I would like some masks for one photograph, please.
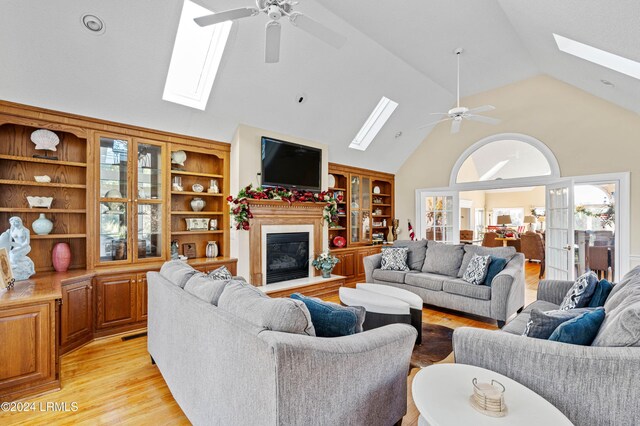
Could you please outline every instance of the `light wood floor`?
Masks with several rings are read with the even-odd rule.
[[[174,400],[157,368],[151,364],[146,348],[147,338],[143,337],[122,341],[121,336],[115,336],[93,342],[61,358],[62,390],[26,400],[35,405],[36,410],[19,413],[0,412],[0,425],[81,425],[115,424],[130,425],[189,425],[188,421]],[[496,329],[495,321],[471,315],[464,315],[457,312],[423,308],[423,321],[455,328],[465,326]],[[539,264],[526,264],[526,305],[534,300],[537,289]],[[411,381],[419,369],[414,369],[411,373],[408,385],[409,397],[407,414],[404,418],[403,425],[416,426],[419,414],[411,397]],[[45,408],[47,403],[67,403],[69,411],[40,411],[40,407]],[[72,402],[77,404],[77,411],[70,411]]]

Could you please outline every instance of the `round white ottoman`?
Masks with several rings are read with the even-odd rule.
[[[418,333],[416,344],[421,344],[422,330],[422,313],[423,301],[421,297],[409,291],[388,285],[380,284],[358,283],[355,288],[392,297],[404,301],[410,305],[411,324],[415,327]]]
[[[411,324],[410,305],[402,300],[381,294],[355,288],[344,287],[340,287],[339,292],[339,297],[342,304],[349,306],[360,306],[364,307],[366,311],[365,320],[363,324],[363,329],[368,330],[395,323],[402,323]]]

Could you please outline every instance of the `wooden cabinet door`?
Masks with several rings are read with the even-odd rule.
[[[137,274],[137,281],[136,285],[137,289],[136,306],[136,321],[146,321],[148,309],[147,310],[148,302],[148,285],[146,273]]]
[[[62,286],[61,326],[60,329],[60,352],[63,353],[74,347],[74,343],[80,344],[91,339],[93,331],[92,327],[93,319],[92,314],[93,310],[92,305],[92,286],[90,280],[68,284]]]
[[[55,357],[54,326],[53,322],[55,309],[52,301],[38,304],[5,309],[0,310],[0,401],[12,400],[12,398],[5,399],[4,395],[9,395],[12,391],[20,389],[30,383],[35,384],[55,379]]]
[[[96,327],[100,329],[129,324],[136,322],[136,300],[137,274],[127,275],[122,275],[104,276],[95,278],[96,296],[96,305],[97,309],[96,316]]]
[[[360,250],[356,252],[356,273],[357,279],[365,278],[364,277],[365,273],[364,266],[364,257],[368,256],[368,251],[362,250]]]

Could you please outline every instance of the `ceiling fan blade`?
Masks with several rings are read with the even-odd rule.
[[[442,122],[450,120],[450,118],[445,118],[440,120],[426,124],[419,127],[417,128],[420,129],[421,129],[435,125]]]
[[[469,109],[468,112],[474,114],[472,113],[477,113],[490,111],[495,110],[495,107],[491,105],[486,105],[478,107]]]
[[[266,32],[265,45],[265,63],[275,63],[279,62],[280,43],[281,31],[281,25],[276,21],[271,21],[266,24],[265,28]]]
[[[428,115],[448,115],[448,112],[443,112],[441,113],[431,113]]]
[[[255,8],[247,7],[245,8],[234,9],[230,10],[216,13],[196,18],[194,20],[198,25],[202,27],[212,25],[231,20],[233,20],[256,15],[261,12]]]
[[[468,115],[464,115],[464,118],[471,120],[488,124],[495,125],[500,124],[501,120],[495,118],[478,115],[470,114],[466,114]]]
[[[337,49],[341,48],[346,42],[346,38],[340,34],[332,30],[307,16],[297,12],[294,12],[288,17],[293,25],[305,31]]]
[[[461,127],[462,121],[461,119],[457,120],[458,119],[454,119],[452,120],[451,129],[451,133],[454,134],[459,132]]]

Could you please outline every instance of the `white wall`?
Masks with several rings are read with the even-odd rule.
[[[495,126],[466,121],[458,134],[450,134],[448,122],[438,125],[403,165],[396,175],[396,215],[405,229],[407,219],[415,220],[415,189],[420,188],[447,187],[453,165],[463,152],[474,143],[488,136],[501,133],[520,133],[530,135],[546,144],[558,160],[562,176],[572,176],[631,171],[631,218],[636,217],[640,211],[640,194],[633,189],[640,187],[640,144],[637,139],[640,134],[640,115],[598,98],[574,87],[545,75],[541,75],[464,99],[462,103],[469,107],[490,104],[495,106],[496,110],[487,114],[502,119],[501,123]],[[640,222],[631,221],[631,242],[632,266],[640,261]]]
[[[321,149],[322,153],[322,189],[326,191],[328,175],[328,146],[320,143],[258,128],[242,125],[238,126],[231,143],[231,175],[230,188],[231,194],[236,195],[240,189],[248,185],[259,186],[260,182],[258,174],[261,170],[261,137],[265,136],[281,140]],[[249,271],[250,267],[249,260],[249,233],[245,231],[239,231],[232,228],[230,237],[231,257],[238,258],[238,274],[246,278],[250,277]],[[323,249],[328,248],[328,229],[325,223],[323,239]]]

